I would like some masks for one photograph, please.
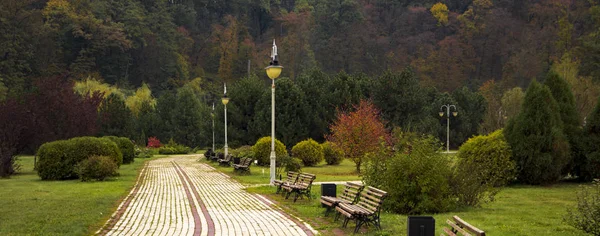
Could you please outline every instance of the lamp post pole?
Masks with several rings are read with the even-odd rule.
[[[442,105],[440,110],[439,115],[442,116],[444,115],[443,109],[444,107],[446,108],[447,126],[447,153],[449,153],[449,126],[450,120],[449,122],[450,112],[450,108],[453,107],[455,111],[453,112],[453,116],[457,116],[458,113],[455,105],[447,104],[446,105]]]
[[[224,95],[222,99],[222,103],[224,104],[224,117],[225,125],[224,123],[225,131],[225,137],[224,152],[225,158],[228,154],[228,150],[227,137],[227,110],[226,106],[229,101],[229,98],[227,97],[226,90],[226,84],[224,84]]]
[[[268,76],[272,81],[271,91],[272,93],[272,106],[271,113],[272,111],[271,134],[271,143],[270,164],[270,184],[272,185],[275,179],[276,171],[276,164],[275,141],[275,80],[280,74],[283,67],[279,65],[277,51],[277,47],[273,39],[273,45],[271,55],[271,61],[269,66],[265,68]]]
[[[213,101],[213,103],[211,116],[212,118],[212,147],[212,151],[215,152],[215,122],[214,117],[215,119],[215,111],[214,113],[215,106]]]

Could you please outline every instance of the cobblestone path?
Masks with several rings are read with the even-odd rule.
[[[242,185],[211,167],[197,161],[200,155],[185,155],[158,159],[148,162],[142,171],[134,188],[120,206],[117,211],[98,234],[103,235],[278,235],[313,235],[315,231],[308,225],[293,217],[286,214],[281,211],[267,199],[259,195],[251,194],[244,191]]]

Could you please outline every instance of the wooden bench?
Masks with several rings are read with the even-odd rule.
[[[220,164],[218,165],[225,166],[230,166],[231,160],[232,162],[232,156],[230,155],[225,156],[223,159],[219,159],[216,161]]]
[[[252,159],[250,158],[244,158],[242,159],[241,159],[239,164],[235,164],[233,165],[234,169],[234,172],[237,171],[241,173],[250,173],[250,168],[249,168],[252,162]]]
[[[380,216],[381,208],[383,201],[387,195],[387,192],[369,186],[366,191],[362,191],[359,201],[355,204],[339,203],[335,209],[342,215],[346,217],[342,225],[343,227],[347,226],[349,220],[351,219],[355,220],[356,226],[354,233],[357,233],[361,226],[367,224],[365,225],[373,224],[377,229],[381,230],[380,220]]]
[[[284,199],[288,199],[291,194],[295,194],[294,201],[295,202],[300,197],[304,195],[306,195],[310,200],[311,196],[311,191],[313,180],[317,177],[313,174],[305,173],[300,173],[297,180],[294,184],[288,185],[283,185],[282,188],[287,191],[286,198]]]
[[[363,190],[364,186],[361,184],[349,182],[344,183],[344,190],[339,198],[330,196],[321,196],[321,203],[326,206],[325,217],[340,203],[353,204],[357,202],[361,191]]]
[[[446,222],[448,223],[451,228],[450,229],[445,227],[444,226],[443,230],[444,233],[441,234],[442,236],[447,235],[452,236],[461,235],[468,236],[472,235],[479,236],[485,236],[485,232],[473,226],[455,215],[454,217],[453,215],[453,221],[448,219]]]
[[[297,181],[299,174],[299,173],[291,171],[288,171],[286,180],[282,181],[283,180],[274,180],[273,184],[278,187],[276,193],[280,193],[282,189],[282,186],[288,186],[293,184]]]
[[[215,153],[211,150],[213,149],[208,149],[204,154],[204,155],[206,159],[207,160],[211,160],[211,158]]]
[[[215,155],[211,156],[211,159],[209,160],[214,161],[219,161],[217,160],[222,159],[224,158],[224,154],[222,153],[215,153]]]

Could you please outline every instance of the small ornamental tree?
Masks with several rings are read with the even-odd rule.
[[[159,139],[155,137],[150,137],[148,138],[147,147],[150,148],[159,148],[163,145],[161,144]]]
[[[326,137],[328,141],[332,142],[338,145],[345,154],[345,157],[351,159],[355,162],[357,171],[360,172],[360,168],[366,154],[377,150],[380,145],[381,139],[388,141],[390,136],[384,126],[383,121],[379,118],[380,111],[369,101],[362,100],[359,104],[354,106],[354,111],[348,112],[339,112],[337,118],[330,127],[331,134]]]

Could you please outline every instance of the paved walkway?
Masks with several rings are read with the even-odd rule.
[[[202,155],[185,155],[159,159],[148,162],[142,171],[134,188],[103,228],[97,234],[104,235],[312,235],[316,232],[309,225],[294,217],[286,214],[275,205],[267,199],[257,194],[250,194],[243,190],[244,186],[207,165],[196,161]]]

